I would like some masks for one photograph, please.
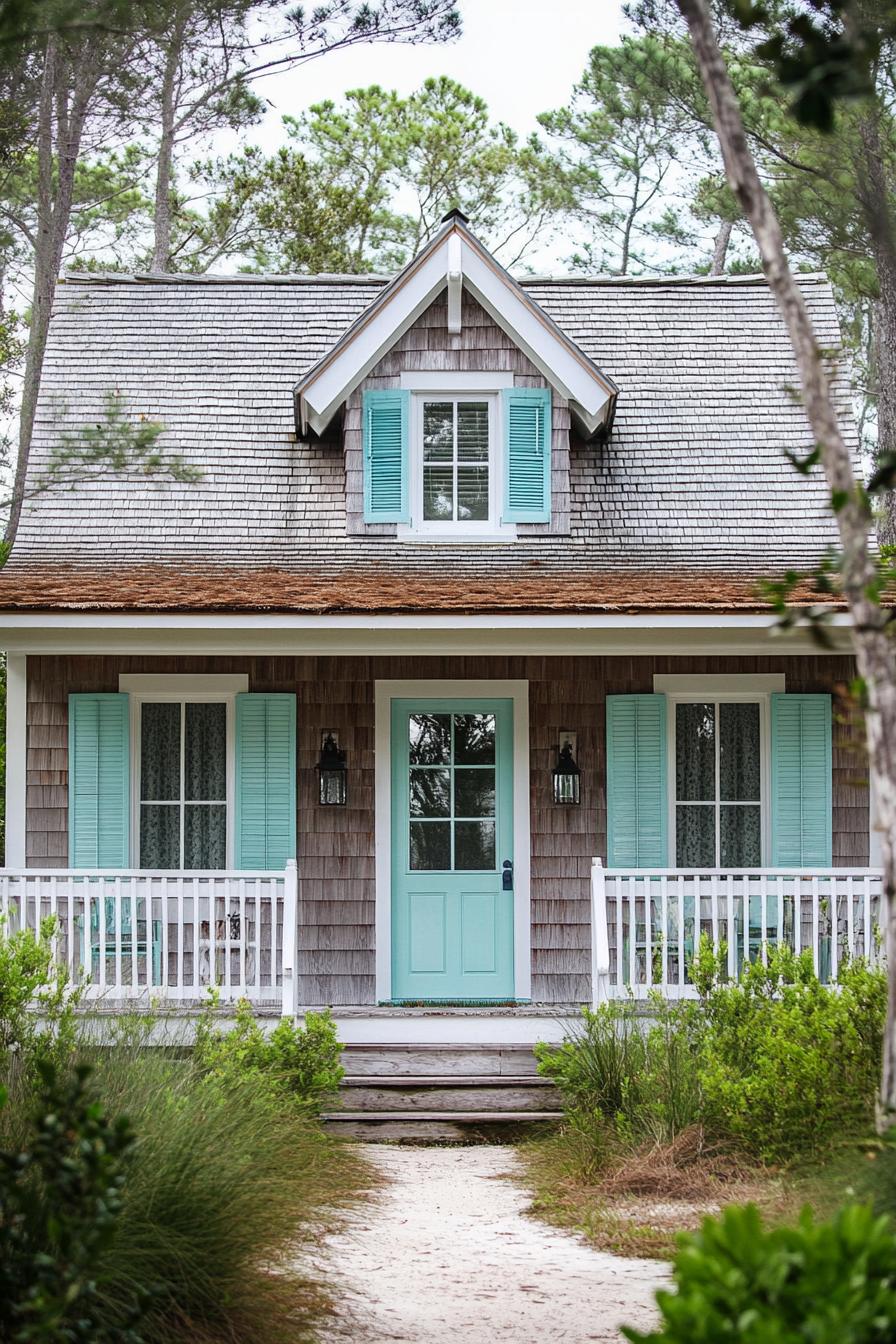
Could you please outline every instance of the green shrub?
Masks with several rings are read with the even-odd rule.
[[[591,1145],[596,1170],[610,1153],[647,1142],[668,1143],[697,1123],[712,1147],[723,1146],[765,1162],[784,1163],[826,1151],[834,1142],[861,1133],[871,1122],[879,1075],[886,1000],[886,975],[858,960],[841,966],[836,988],[821,984],[814,972],[810,953],[797,957],[785,949],[771,955],[767,967],[758,961],[746,966],[738,984],[723,980],[723,963],[704,940],[692,970],[700,995],[698,1003],[651,1001],[649,1022],[632,999],[602,1005],[596,1012],[586,1011],[582,1022],[561,1046],[538,1046],[539,1071],[556,1081],[568,1112],[569,1128],[581,1148]]]
[[[879,1075],[887,985],[883,973],[857,961],[841,967],[836,990],[819,983],[808,952],[797,958],[785,948],[770,957],[768,967],[757,961],[746,967],[739,983],[726,985],[716,975],[704,980],[699,1055],[699,1084],[702,1097],[702,1118],[706,1131],[764,1161],[785,1162],[798,1156],[822,1151],[836,1140],[857,1132],[870,1123]]]
[[[747,1344],[889,1344],[896,1336],[896,1234],[889,1219],[875,1216],[867,1205],[855,1204],[845,1206],[831,1221],[816,1223],[806,1211],[797,1226],[765,1230],[755,1206],[728,1208],[719,1218],[705,1220],[701,1232],[685,1239],[674,1263],[675,1292],[662,1291],[656,1294],[663,1322],[658,1330],[647,1335],[628,1328],[623,1334],[636,1344],[715,1344],[728,1339]]]
[[[243,1000],[237,1005],[235,1023],[231,1029],[223,1030],[214,1025],[215,1003],[213,999],[197,1029],[196,1056],[201,1065],[223,1080],[238,1080],[250,1074],[262,1079],[278,1094],[291,1098],[310,1111],[318,1111],[323,1101],[337,1091],[344,1072],[340,1063],[341,1047],[330,1012],[306,1013],[304,1028],[283,1017],[269,1036],[265,1034],[248,1001]]]
[[[699,1119],[693,1011],[689,1005],[669,1004],[657,998],[651,1003],[652,1021],[645,1019],[631,1000],[601,1005],[596,1011],[584,1010],[582,1022],[561,1046],[536,1045],[540,1073],[555,1080],[570,1113],[571,1124],[580,1134],[592,1132],[596,1143],[607,1143],[599,1120],[609,1125],[615,1136],[624,1141],[670,1142]]]
[[[17,1068],[33,1068],[43,1059],[58,1065],[70,1056],[75,1042],[75,1008],[79,998],[79,992],[70,985],[66,967],[55,964],[53,942],[58,922],[52,917],[42,921],[39,931],[24,929],[7,936],[0,916],[0,1068],[9,1070],[14,1056]]]
[[[24,1147],[0,1153],[0,1338],[22,1344],[40,1341],[84,1341],[141,1344],[133,1328],[142,1314],[144,1299],[129,1286],[116,1328],[108,1328],[97,1273],[103,1257],[112,1247],[121,1215],[127,1161],[134,1140],[126,1119],[110,1121],[87,1090],[88,1068],[81,1067],[62,1079],[46,1060],[37,1066],[40,1079],[36,1110]],[[7,1104],[8,1094],[0,1088],[0,1105]]]

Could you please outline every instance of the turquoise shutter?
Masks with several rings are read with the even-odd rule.
[[[130,729],[129,696],[125,693],[73,694],[69,696],[69,863],[72,868],[128,868],[130,859]]]
[[[776,867],[832,867],[832,708],[830,695],[776,693],[771,696],[771,819],[772,865]]]
[[[662,868],[668,865],[667,840],[668,813],[667,796],[667,766],[666,697],[660,694],[607,695],[606,704],[608,866],[612,868]]]
[[[548,388],[512,388],[503,390],[503,408],[505,459],[504,522],[549,522],[551,515],[551,394]]]
[[[410,522],[408,495],[409,418],[410,392],[400,390],[368,390],[363,393],[362,412],[363,474],[364,484],[364,522]]]
[[[283,870],[288,858],[296,858],[296,697],[291,694],[263,694],[243,693],[236,696],[235,859],[237,870]]]

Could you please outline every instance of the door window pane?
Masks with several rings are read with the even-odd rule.
[[[455,762],[460,765],[480,765],[495,764],[495,718],[493,714],[454,715],[455,753]]]
[[[180,703],[145,703],[141,710],[141,800],[176,800],[180,798],[180,751],[181,707]]]
[[[456,817],[493,817],[495,813],[495,772],[493,768],[466,769],[459,768],[455,772],[455,800],[454,811]]]
[[[760,796],[760,712],[758,703],[722,703],[719,708],[719,753],[720,797],[722,801],[757,801]]]
[[[224,801],[226,797],[226,706],[222,703],[187,703],[185,707],[185,796],[187,800]]]
[[[757,868],[761,866],[761,815],[759,805],[729,806],[722,805],[720,811],[720,832],[721,866],[739,868]]]
[[[446,764],[450,761],[451,739],[451,715],[439,715],[415,714],[410,716],[409,725],[409,760],[412,765]]]
[[[711,868],[716,866],[715,853],[715,826],[716,810],[714,806],[684,805],[676,809],[676,866],[683,868]]]
[[[437,822],[413,821],[409,824],[410,869],[416,871],[449,871],[451,867],[451,822]]]
[[[181,868],[180,855],[180,804],[168,805],[149,804],[140,806],[140,847],[141,867],[145,869],[177,869]]]
[[[715,706],[711,704],[679,704],[676,708],[676,796],[679,801],[713,801],[715,797]]]
[[[459,871],[482,870],[493,870],[495,866],[495,821],[472,822],[468,821],[457,821],[455,825],[455,869]]]
[[[450,770],[437,768],[421,769],[417,768],[410,771],[410,815],[417,817],[437,817],[450,815]]]

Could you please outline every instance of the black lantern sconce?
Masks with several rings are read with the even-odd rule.
[[[564,805],[579,805],[581,800],[581,771],[575,760],[576,748],[576,734],[562,729],[558,746],[558,759],[552,773],[553,803]]]
[[[345,806],[347,802],[347,778],[346,751],[339,748],[338,737],[332,732],[327,732],[322,737],[321,751],[317,768],[319,776],[319,801],[321,805],[330,805]]]

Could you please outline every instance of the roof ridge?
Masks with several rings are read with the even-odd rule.
[[[322,273],[313,275],[298,274],[258,274],[238,273],[226,274],[81,272],[76,270],[64,272],[58,283],[72,285],[89,284],[170,285],[174,286],[251,284],[260,285],[387,285],[395,276],[381,274]],[[763,272],[733,275],[582,276],[570,275],[527,275],[514,277],[523,288],[532,285],[561,285],[577,287],[597,287],[736,286],[755,285],[768,286]],[[797,282],[829,283],[829,278],[824,271],[796,272]]]

